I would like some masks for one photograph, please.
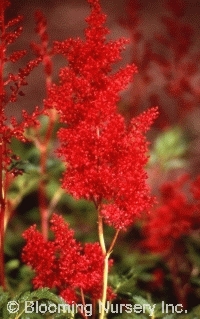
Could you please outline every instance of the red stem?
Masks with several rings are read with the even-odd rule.
[[[3,162],[3,158],[4,138],[3,134],[1,134],[0,139],[0,285],[4,287],[5,289],[5,284],[4,263],[4,227],[5,207],[5,197],[3,177],[3,169],[4,171]],[[4,90],[3,73],[4,69],[5,53],[6,46],[3,37],[5,33],[4,16],[4,10],[3,6],[4,2],[0,6],[0,14],[1,28],[0,33],[1,31],[0,44],[0,120],[2,121],[2,120],[4,116]],[[1,126],[4,123],[1,121]]]
[[[56,114],[55,110],[49,110],[49,121],[46,133],[43,141],[40,141],[40,150],[41,154],[40,159],[40,166],[41,178],[39,184],[39,205],[41,217],[41,228],[44,239],[47,240],[48,238],[48,232],[49,224],[48,226],[49,214],[47,205],[46,192],[46,183],[44,178],[47,172],[46,167],[47,169],[47,162],[49,150],[48,151],[49,144],[51,141],[52,136],[55,122],[56,120]],[[50,89],[52,83],[52,79],[51,75],[47,74],[46,75],[46,89],[48,95],[48,93],[49,87]],[[45,59],[43,62],[45,69]],[[40,140],[40,136],[39,135],[38,140]]]
[[[4,226],[5,208],[5,201],[3,189],[3,175],[2,158],[3,152],[2,148],[3,148],[2,142],[3,142],[1,137],[0,146],[0,206],[1,204],[0,211],[0,284],[4,289],[5,287],[5,280],[4,261]]]
[[[45,145],[43,149],[43,147],[41,147],[40,167],[41,178],[39,184],[39,190],[38,188],[39,194],[39,206],[41,217],[41,229],[44,239],[47,240],[48,238],[48,214],[46,198],[46,191],[45,182],[44,178],[46,173],[46,167],[47,153]]]
[[[85,303],[85,299],[82,287],[80,290],[81,292],[81,296],[82,304],[85,310],[85,308],[86,304]],[[86,314],[85,311],[84,311],[83,315],[85,319],[89,319],[88,318]]]
[[[46,134],[44,138],[44,141],[40,141],[39,145],[40,153],[40,166],[41,180],[40,178],[38,193],[39,191],[39,206],[41,217],[41,229],[44,239],[47,240],[48,238],[48,225],[49,215],[47,202],[46,195],[46,185],[45,176],[47,173],[47,162],[49,150],[48,149],[49,144],[51,140],[52,135],[55,122],[56,118],[54,110],[53,110],[49,112],[49,123]]]

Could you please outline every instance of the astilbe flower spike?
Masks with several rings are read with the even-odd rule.
[[[152,211],[143,227],[143,231],[145,238],[142,247],[146,246],[152,253],[158,253],[163,260],[169,271],[174,293],[178,301],[182,304],[184,308],[187,308],[188,297],[192,290],[190,279],[191,279],[193,266],[190,259],[184,258],[190,249],[189,240],[196,232],[199,232],[199,178],[192,182],[189,174],[185,174],[174,181],[165,182],[160,189],[159,205]]]
[[[6,66],[10,63],[15,63],[26,54],[26,50],[15,51],[8,56],[8,47],[16,41],[23,31],[22,27],[17,25],[21,22],[22,18],[23,17],[19,16],[5,23],[5,11],[10,6],[10,1],[2,0],[0,6],[0,285],[5,287],[4,276],[4,255],[3,251],[4,247],[4,235],[6,227],[12,212],[12,206],[7,197],[7,191],[13,179],[17,174],[17,169],[13,170],[10,167],[13,158],[17,158],[16,154],[13,154],[10,147],[11,139],[14,137],[25,142],[24,132],[26,127],[30,125],[38,126],[37,115],[40,113],[37,107],[34,113],[30,116],[24,111],[22,115],[23,119],[21,123],[17,122],[16,118],[6,116],[6,110],[8,103],[17,101],[18,94],[22,96],[25,94],[21,91],[21,87],[27,85],[26,78],[35,67],[42,61],[39,57],[29,62],[15,74],[11,73],[6,73]]]
[[[85,41],[80,39],[70,39],[60,43],[56,42],[54,48],[56,52],[62,54],[67,60],[68,66],[60,70],[60,84],[52,86],[49,91],[49,96],[45,104],[46,109],[54,107],[60,114],[60,120],[65,126],[58,131],[58,137],[61,145],[57,153],[68,163],[62,181],[63,188],[77,199],[82,198],[93,201],[98,213],[98,231],[101,253],[104,257],[103,264],[102,289],[101,297],[102,307],[100,318],[104,317],[108,286],[108,273],[110,256],[120,230],[125,230],[144,209],[148,209],[151,205],[152,201],[146,182],[147,176],[143,168],[147,162],[147,143],[144,135],[157,115],[157,108],[152,109],[131,121],[127,127],[125,120],[117,111],[117,104],[119,100],[119,94],[130,82],[137,69],[135,65],[128,65],[124,68],[114,73],[111,66],[121,59],[121,52],[128,41],[124,39],[106,42],[105,36],[109,30],[104,27],[105,15],[101,13],[101,8],[98,0],[90,0],[91,13],[86,20],[88,26],[85,31]],[[117,230],[108,250],[105,244],[103,226],[104,222]]]
[[[48,91],[48,97],[45,102],[45,110],[55,108],[60,115],[60,121],[64,126],[57,132],[60,146],[57,152],[66,164],[66,170],[62,179],[62,187],[77,199],[82,198],[92,201],[96,208],[98,216],[98,227],[99,243],[87,244],[83,247],[74,240],[71,232],[60,217],[53,216],[51,228],[55,235],[55,240],[50,245],[40,240],[42,249],[46,251],[46,245],[49,245],[50,269],[47,260],[44,256],[46,266],[41,267],[34,263],[34,254],[39,263],[37,251],[34,247],[34,242],[38,235],[35,229],[25,232],[26,245],[23,252],[23,261],[30,264],[35,270],[34,287],[41,287],[47,286],[57,288],[61,296],[68,302],[76,301],[78,297],[77,292],[78,290],[84,303],[84,296],[88,296],[95,301],[101,300],[102,304],[101,319],[104,317],[106,300],[112,296],[108,284],[108,274],[111,263],[110,256],[120,230],[125,230],[143,210],[148,210],[153,201],[146,183],[147,175],[144,169],[148,159],[147,155],[148,147],[145,134],[157,115],[157,108],[153,108],[133,119],[127,125],[125,119],[117,112],[117,104],[120,99],[119,93],[129,84],[137,70],[134,64],[114,72],[112,65],[121,59],[121,52],[128,41],[124,39],[107,42],[105,37],[109,30],[104,25],[106,17],[101,11],[99,0],[87,0],[91,7],[91,13],[86,20],[88,26],[85,31],[85,40],[77,39],[69,39],[60,43],[54,42],[54,53],[62,54],[67,59],[67,66],[60,71],[60,85],[52,85]],[[116,231],[109,248],[106,247],[104,236],[104,223],[114,227]],[[52,271],[57,274],[57,283],[53,274],[51,282]],[[45,274],[49,278],[45,280]]]
[[[42,57],[42,62],[44,66],[44,72],[46,76],[46,85],[47,89],[51,86],[52,78],[52,67],[53,69],[51,57],[52,59],[52,49],[49,48],[49,37],[47,31],[47,21],[44,15],[41,11],[37,11],[35,12],[35,16],[36,26],[35,31],[38,35],[41,43],[37,43],[33,42],[30,45],[37,58],[41,59]]]
[[[189,176],[183,174],[178,180],[174,181],[166,182],[161,186],[160,191],[160,197],[159,204],[149,216],[148,220],[144,227],[144,233],[147,238],[145,242],[146,246],[153,252],[159,253],[165,256],[171,253],[176,245],[179,244],[180,240],[191,232],[193,227],[196,220],[196,215],[195,213],[196,209],[196,205],[191,196],[190,200],[185,193],[184,188],[188,187],[189,182]],[[193,189],[195,184],[196,183],[192,183]]]
[[[171,118],[171,122],[175,121],[181,123],[188,113],[190,111],[194,109],[199,102],[199,98],[198,89],[194,83],[194,78],[198,75],[199,53],[195,50],[194,41],[195,30],[192,25],[184,21],[184,16],[187,11],[187,2],[183,0],[177,0],[175,1],[168,0],[164,1],[165,7],[168,11],[168,15],[162,15],[161,22],[165,30],[164,33],[160,33],[155,35],[156,44],[152,58],[158,66],[165,83],[163,87],[164,91],[162,92],[170,98],[174,106],[171,112],[171,116],[173,113],[173,118]],[[165,100],[161,103],[165,106]]]
[[[163,11],[157,16],[161,24],[160,31],[155,33],[152,38],[149,38],[148,27],[144,31],[142,18],[144,10],[142,10],[141,1],[135,0],[126,0],[126,17],[119,21],[124,28],[128,29],[131,38],[132,52],[132,61],[138,66],[139,72],[136,82],[130,89],[130,93],[124,104],[123,111],[127,118],[131,118],[151,105],[159,105],[160,111],[160,115],[158,120],[155,124],[157,127],[164,128],[176,122],[183,124],[183,120],[199,103],[199,86],[194,82],[199,73],[199,53],[195,45],[195,31],[194,26],[186,22],[185,16],[189,5],[186,0],[166,0],[162,1]],[[159,90],[155,89],[158,84],[156,79],[160,79]]]
[[[35,272],[35,276],[33,283],[35,289],[43,287],[56,288],[61,296],[69,303],[71,303],[79,301],[80,290],[84,291],[84,294],[97,299],[101,299],[102,287],[102,283],[104,259],[99,243],[93,243],[85,244],[84,247],[74,239],[74,231],[70,229],[68,225],[60,215],[53,214],[51,221],[51,229],[54,234],[54,239],[51,241],[46,241],[40,232],[36,230],[36,225],[32,226],[24,232],[23,236],[27,242],[23,249],[22,260],[32,267]]]
[[[45,104],[46,108],[55,107],[60,114],[61,122],[68,125],[57,133],[61,144],[59,155],[63,157],[67,164],[67,169],[63,177],[63,187],[76,198],[84,198],[93,201],[100,210],[100,214],[108,224],[113,226],[117,229],[124,229],[130,225],[139,213],[150,206],[151,200],[146,182],[147,175],[144,170],[147,159],[147,145],[144,135],[157,115],[157,109],[153,108],[142,115],[132,120],[127,128],[124,118],[117,111],[117,103],[119,99],[119,92],[124,89],[132,79],[133,74],[137,72],[136,65],[129,65],[112,74],[112,64],[121,59],[120,54],[128,40],[122,39],[106,42],[105,35],[109,32],[103,25],[105,21],[105,15],[101,13],[99,1],[90,0],[91,8],[91,15],[86,19],[88,26],[85,31],[85,41],[71,39],[55,44],[55,51],[64,55],[68,62],[68,66],[60,71],[60,84],[52,86]]]

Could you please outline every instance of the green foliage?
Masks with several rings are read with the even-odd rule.
[[[55,308],[51,309],[51,305],[63,305],[63,310],[65,304],[62,299],[48,289],[46,288],[42,288],[32,292],[28,291],[15,296],[12,299],[7,292],[4,292],[1,288],[0,295],[0,319],[38,319],[45,318],[54,319],[52,318],[59,319],[65,319],[74,317],[72,313],[61,313],[61,312],[52,314]],[[38,309],[43,309],[43,314],[39,313]],[[45,310],[45,304],[46,305],[47,313]],[[48,308],[50,310],[48,313]],[[62,307],[59,309],[62,310]]]
[[[164,170],[182,168],[186,166],[186,161],[185,157],[188,147],[188,143],[183,131],[180,127],[172,127],[159,134],[156,139],[152,150],[150,156],[149,165],[158,165]]]

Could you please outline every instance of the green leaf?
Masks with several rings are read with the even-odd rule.
[[[185,167],[187,163],[184,159],[184,157],[186,154],[188,147],[188,143],[184,135],[183,130],[179,127],[175,127],[164,131],[158,136],[154,144],[154,146],[150,154],[150,158],[149,163],[150,167],[152,165],[159,164],[160,167],[166,170],[171,169],[175,169]]]
[[[143,306],[143,312],[145,312],[147,314],[152,316],[154,314],[156,307],[156,305],[154,308],[154,304],[148,300],[147,300],[140,296],[133,296],[133,300],[135,304],[139,304],[139,305]],[[153,310],[153,314],[152,312]]]
[[[9,298],[9,293],[8,292],[4,292],[1,286],[0,289],[0,309],[8,302]]]
[[[22,294],[18,300],[19,302],[32,301],[40,300],[44,299],[49,300],[57,304],[62,302],[62,299],[55,294],[48,289],[50,288],[42,288],[37,290],[36,290],[32,292],[26,292]]]
[[[134,303],[141,304],[139,305],[149,304],[149,301],[140,296],[133,296],[133,299]]]
[[[7,272],[9,272],[13,270],[18,268],[20,264],[19,260],[17,259],[11,259],[10,261],[6,263],[6,268]]]

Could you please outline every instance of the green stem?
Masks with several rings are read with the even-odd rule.
[[[100,208],[99,206],[98,215],[98,225],[99,239],[103,254],[105,255],[104,261],[103,280],[102,296],[101,301],[101,310],[100,314],[99,319],[104,319],[105,313],[105,308],[107,297],[108,278],[109,264],[109,259],[115,244],[120,231],[118,230],[117,230],[113,239],[107,252],[106,249],[103,230],[103,219],[100,215]]]
[[[103,228],[103,219],[100,214],[100,208],[99,206],[98,221],[98,232],[100,245],[102,250],[103,254],[106,254],[106,249],[104,237]]]
[[[108,254],[111,254],[113,250],[115,244],[120,231],[119,228],[116,232],[114,237],[108,250]]]

